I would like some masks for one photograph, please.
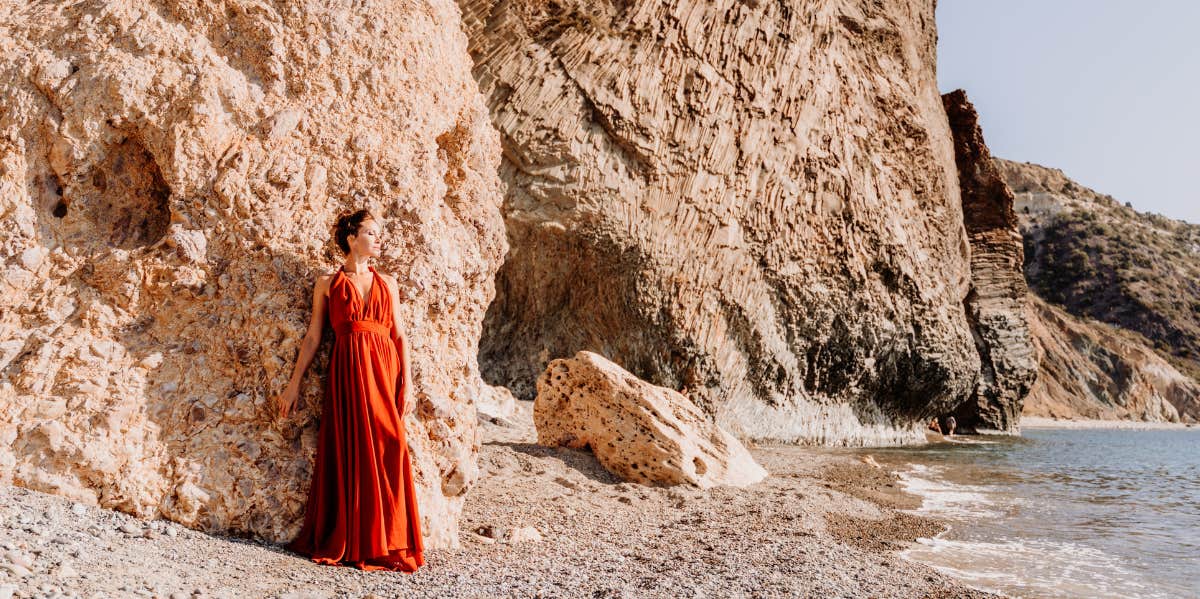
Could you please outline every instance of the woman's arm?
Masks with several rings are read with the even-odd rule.
[[[320,275],[314,285],[312,304],[312,310],[308,327],[301,344],[298,356],[288,385],[283,394],[276,399],[279,407],[279,418],[286,418],[298,400],[300,385],[304,374],[310,365],[319,347],[325,318],[325,307],[329,285],[331,277],[327,275]]]
[[[413,411],[415,404],[412,400],[413,394],[408,341],[403,332],[399,315],[398,283],[391,276],[383,275],[384,282],[388,285],[392,302],[393,321],[392,326],[392,339],[396,346],[402,368],[401,383],[403,396],[401,409],[404,417]]]

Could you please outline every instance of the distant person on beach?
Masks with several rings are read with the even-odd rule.
[[[330,358],[314,466],[303,526],[289,548],[321,564],[353,566],[365,570],[416,571],[424,562],[415,486],[403,422],[413,408],[407,340],[399,323],[398,289],[395,279],[374,269],[368,261],[381,255],[381,223],[366,210],[340,215],[334,227],[334,240],[346,258],[343,266],[333,273],[320,275],[315,280],[310,321],[287,390],[278,398],[279,418],[285,418],[299,399],[301,379],[319,347],[324,322],[329,321],[336,335]]]
[[[939,434],[942,434],[942,430],[938,418],[934,417],[928,426],[929,430],[933,431]]]
[[[952,416],[948,416],[946,419],[947,436],[954,436],[955,431],[956,427],[956,419]]]

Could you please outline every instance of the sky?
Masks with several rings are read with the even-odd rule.
[[[1137,208],[1200,225],[1200,0],[938,0],[938,83],[943,93],[963,87],[978,110],[985,139],[994,156],[1059,168],[1077,182]]]

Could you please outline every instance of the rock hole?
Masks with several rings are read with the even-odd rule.
[[[39,200],[40,206],[49,209],[53,216],[60,219],[66,216],[68,209],[68,203],[63,196],[63,189],[61,183],[57,175],[51,173],[43,177],[38,178],[37,188],[41,195]]]
[[[84,208],[87,218],[93,223],[97,238],[111,247],[130,249],[149,246],[163,238],[170,223],[170,191],[153,156],[136,139],[126,139],[110,149],[108,154],[81,183],[80,197],[88,198]]]

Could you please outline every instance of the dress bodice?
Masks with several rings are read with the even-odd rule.
[[[373,281],[366,298],[361,297],[359,290],[346,274],[343,269],[339,269],[330,285],[327,307],[327,313],[330,324],[340,337],[349,332],[355,323],[372,323],[365,325],[373,330],[379,329],[379,325],[383,325],[385,331],[390,331],[393,324],[392,305],[389,289],[373,267],[369,267]],[[362,328],[361,324],[356,328]]]

